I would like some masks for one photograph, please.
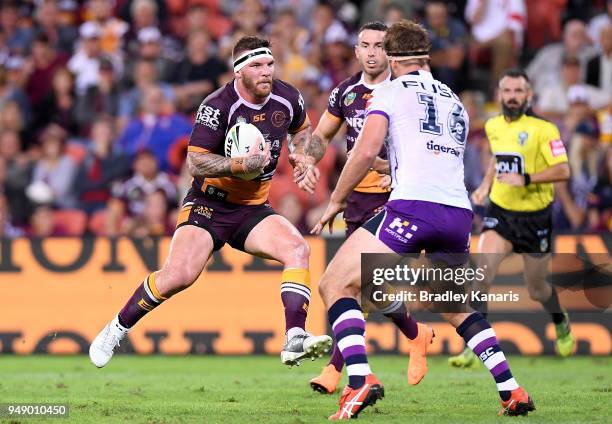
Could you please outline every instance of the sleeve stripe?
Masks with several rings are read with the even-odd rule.
[[[389,116],[386,112],[379,110],[372,110],[367,113],[367,116],[371,115],[376,114],[383,116],[389,121]]]
[[[196,146],[188,146],[187,152],[201,153],[210,153],[210,151],[204,148]]]

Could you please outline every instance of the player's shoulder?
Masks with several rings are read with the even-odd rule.
[[[225,107],[228,107],[238,99],[238,96],[233,86],[233,80],[222,86],[207,96],[201,103],[200,108],[201,108],[205,105],[222,109]]]
[[[523,118],[529,125],[543,131],[559,131],[555,123],[552,122],[536,114],[530,109],[529,109]]]
[[[362,71],[360,71],[348,77],[339,83],[334,89],[341,95],[345,94],[348,89],[353,87],[357,85],[361,82],[362,78]]]
[[[289,100],[296,99],[301,96],[299,90],[289,83],[280,79],[273,78],[272,94]]]
[[[485,131],[489,132],[494,130],[498,128],[505,123],[505,119],[502,113],[497,115],[489,118],[485,121]]]

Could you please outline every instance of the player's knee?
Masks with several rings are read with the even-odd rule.
[[[545,287],[535,286],[528,286],[528,290],[529,294],[531,300],[535,301],[542,302],[547,300],[546,295],[546,291]]]
[[[303,237],[294,237],[281,247],[281,261],[285,266],[296,267],[307,267],[310,254],[310,247]]]
[[[198,277],[198,273],[186,267],[168,267],[161,270],[160,274],[164,276],[161,282],[164,288],[160,288],[162,295],[169,294],[173,294],[181,291],[192,285]]]

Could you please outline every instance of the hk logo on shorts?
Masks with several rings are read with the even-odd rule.
[[[413,232],[416,232],[419,228],[415,225],[410,225],[409,221],[396,217],[388,226],[386,232],[390,234],[402,242],[406,242],[413,237]]]

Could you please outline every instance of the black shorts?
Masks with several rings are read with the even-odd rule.
[[[221,249],[226,242],[234,248],[243,251],[246,238],[255,226],[268,216],[277,214],[267,202],[259,205],[243,205],[206,198],[202,194],[195,195],[192,188],[187,194],[183,202],[178,218],[176,228],[186,225],[195,225],[208,231],[212,237],[215,251]]]
[[[539,211],[529,212],[518,212],[506,210],[491,202],[484,217],[483,232],[491,229],[495,231],[512,244],[514,252],[519,253],[538,254],[549,253],[551,250],[552,217],[551,206]]]

